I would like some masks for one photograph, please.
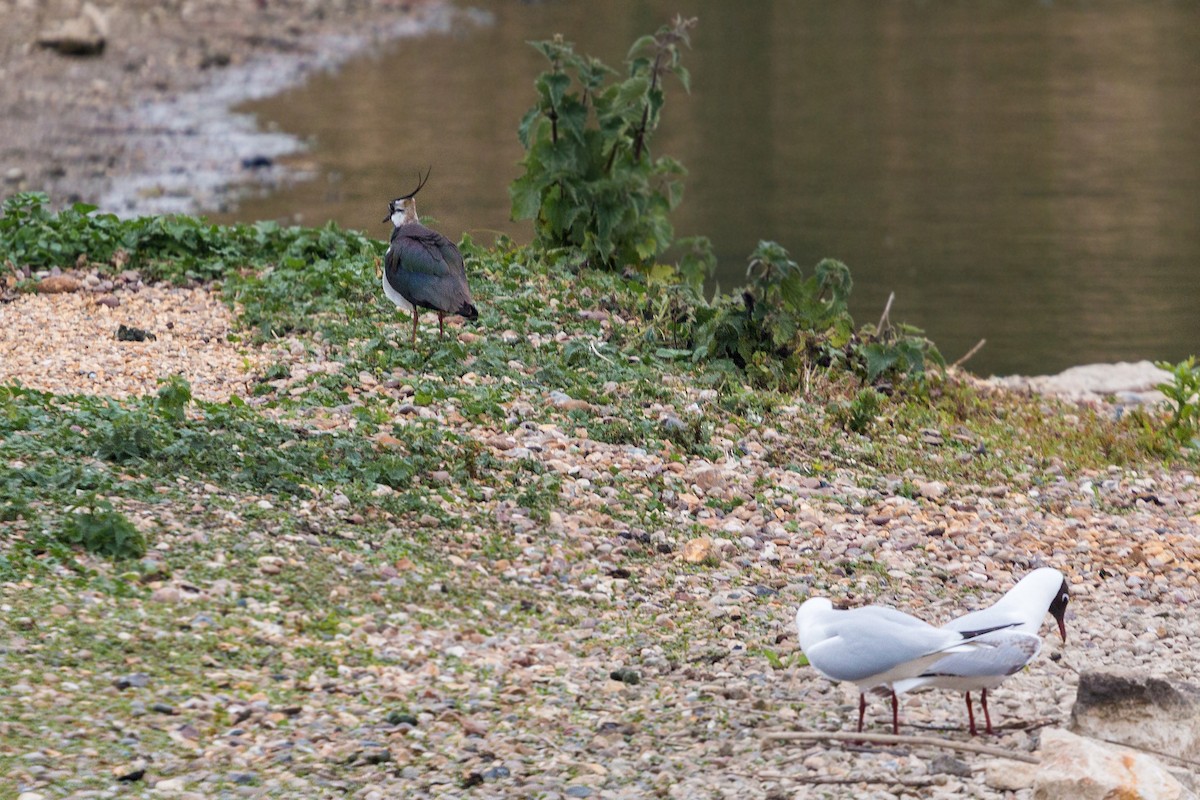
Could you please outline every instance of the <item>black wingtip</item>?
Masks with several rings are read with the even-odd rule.
[[[1006,624],[984,628],[976,630],[962,631],[960,632],[964,640],[970,640],[989,633],[1019,627],[1020,623],[1015,622]]]

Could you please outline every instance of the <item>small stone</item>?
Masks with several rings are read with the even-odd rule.
[[[394,725],[407,724],[413,726],[418,725],[418,718],[410,713],[396,711],[392,711],[386,716],[385,721],[389,724]]]
[[[932,759],[928,767],[929,771],[933,773],[941,773],[966,778],[971,777],[972,771],[969,765],[965,762],[959,759],[949,755],[941,755]]]
[[[593,790],[590,787],[582,785],[576,785],[568,788],[565,793],[568,797],[581,798],[585,798],[589,797],[593,794]]]
[[[683,557],[686,562],[696,564],[703,562],[708,558],[717,556],[713,545],[713,541],[710,537],[704,536],[687,541],[683,549]]]
[[[638,685],[641,681],[640,675],[636,670],[625,668],[620,668],[610,672],[610,679],[631,685]]]
[[[150,676],[145,673],[140,672],[118,677],[114,679],[113,684],[117,689],[136,688],[143,688],[150,684]]]
[[[180,602],[182,596],[178,588],[171,586],[163,586],[154,590],[151,595],[151,601],[159,603],[166,603],[171,604]]]
[[[44,31],[37,36],[37,44],[48,49],[52,49],[63,55],[80,56],[92,56],[101,54],[105,50],[107,25],[103,16],[91,3],[85,3],[81,16],[63,20],[55,27]]]
[[[82,282],[73,277],[65,275],[51,275],[40,280],[37,285],[37,292],[44,294],[48,294],[71,293],[79,291],[83,288]]]
[[[19,167],[12,167],[5,172],[4,177],[4,181],[8,183],[18,183],[25,178],[25,172]]]
[[[917,481],[915,484],[918,494],[923,497],[934,501],[938,500],[946,493],[947,489],[946,484],[939,481]]]

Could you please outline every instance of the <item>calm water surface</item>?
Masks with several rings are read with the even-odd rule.
[[[221,220],[279,219],[320,225],[328,219],[384,237],[386,200],[413,187],[417,169],[434,165],[420,210],[453,239],[465,231],[486,242],[498,231],[528,241],[529,226],[510,222],[507,186],[518,174],[517,122],[533,102],[532,81],[544,62],[525,42],[560,32],[584,51],[618,67],[630,43],[679,12],[701,19],[684,62],[692,72],[692,95],[669,83],[665,117],[653,150],[679,158],[690,171],[684,202],[673,217],[677,235],[708,234],[719,250],[721,286],[739,284],[747,255],[759,239],[778,240],[805,268],[830,255],[850,265],[855,281],[852,309],[859,321],[875,320],[891,290],[898,294],[891,319],[921,325],[952,361],[983,337],[989,342],[968,364],[976,373],[1044,373],[1084,362],[1178,358],[1200,351],[1200,4],[1189,2],[1043,2],[995,0],[951,2],[650,0],[505,2],[479,2],[452,33],[405,41],[279,97],[250,106],[263,122],[309,139],[313,148],[301,158],[318,177],[278,194],[248,201]]]

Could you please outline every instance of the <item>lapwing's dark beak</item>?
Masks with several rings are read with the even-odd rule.
[[[382,222],[386,222],[390,221],[391,217],[390,213],[389,215],[384,217],[381,221]]]

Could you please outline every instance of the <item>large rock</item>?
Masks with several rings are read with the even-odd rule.
[[[1200,686],[1130,672],[1090,671],[1081,674],[1069,729],[1085,736],[1193,760],[1200,751]]]
[[[1056,396],[1075,401],[1096,402],[1115,395],[1121,403],[1157,403],[1165,398],[1154,388],[1158,383],[1171,381],[1171,375],[1148,361],[1084,365],[1070,368],[1056,375],[992,377],[989,382],[1006,388]]]
[[[1033,777],[1033,800],[1185,800],[1192,797],[1162,764],[1147,754],[1082,737],[1062,729],[1048,729],[1042,732],[1040,754],[1042,760]]]

